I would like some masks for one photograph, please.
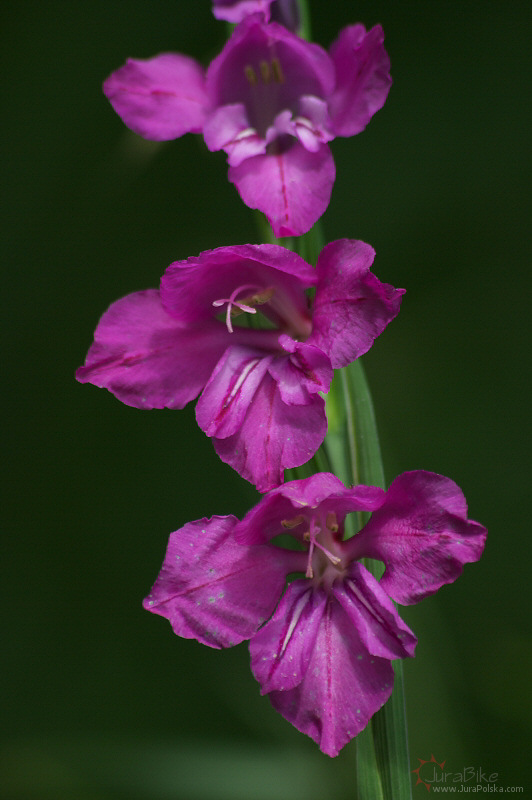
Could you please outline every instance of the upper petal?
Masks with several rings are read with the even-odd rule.
[[[276,382],[266,373],[255,393],[243,422],[233,435],[222,439],[214,438],[213,442],[216,452],[223,461],[229,464],[243,477],[253,483],[261,493],[282,484],[284,469],[301,465],[311,458],[323,441],[327,428],[323,399],[318,395],[312,395],[307,406],[290,406],[283,402]]]
[[[334,368],[344,367],[369,350],[374,340],[399,312],[401,299],[404,290],[380,282],[370,270],[375,254],[373,247],[361,241],[344,239],[332,242],[321,251],[317,264],[317,287],[313,310],[313,329],[307,343],[316,345],[328,355]]]
[[[329,109],[335,134],[342,136],[352,136],[363,130],[375,112],[383,106],[392,82],[389,72],[390,62],[383,44],[384,36],[381,26],[377,25],[366,33],[364,26],[359,24],[343,28],[330,50],[336,72],[336,87],[329,100]]]
[[[314,601],[321,609],[321,618],[317,624],[316,615],[311,618],[312,627],[301,631],[301,636],[308,635],[313,641],[313,646],[303,678],[295,688],[284,691],[271,691],[269,696],[273,706],[300,731],[308,735],[317,742],[323,752],[331,756],[336,756],[343,746],[366,726],[370,718],[384,703],[390,695],[393,687],[393,669],[389,660],[377,657],[370,657],[351,620],[341,605],[331,596],[327,596],[323,590],[315,589],[316,597]]]
[[[115,110],[130,129],[147,139],[162,141],[177,138],[188,132],[201,132],[210,104],[206,90],[203,68],[191,58],[180,54],[164,53],[148,60],[128,59],[125,65],[110,75],[103,85],[103,91]]]
[[[465,563],[478,560],[483,552],[487,531],[481,524],[467,519],[467,506],[462,492],[452,480],[430,472],[414,471],[405,473],[395,479],[388,490],[385,501],[372,517],[362,531],[351,541],[358,554],[378,559],[385,563],[386,569],[380,583],[390,597],[402,604],[414,603],[435,592],[444,584],[453,582],[461,573]]]
[[[289,566],[286,555],[280,549],[266,546],[242,547],[233,540],[232,531],[237,520],[234,516],[216,517],[189,522],[182,528],[171,534],[161,571],[150,593],[143,603],[145,609],[169,619],[176,634],[185,638],[193,638],[204,644],[217,648],[229,647],[249,638],[272,612],[282,591]]]
[[[222,298],[229,298],[233,291],[241,285],[256,284],[258,288],[274,288],[274,295],[269,306],[275,311],[274,305],[278,303],[289,308],[289,314],[308,316],[305,289],[316,284],[315,270],[296,253],[277,245],[262,244],[229,246],[203,252],[198,256],[171,263],[161,279],[161,299],[164,306],[175,318],[186,324],[208,320],[216,313],[212,303]]]
[[[248,108],[251,124],[262,133],[273,120],[277,113],[286,108],[293,108],[302,94],[325,98],[333,91],[335,79],[334,66],[329,54],[319,45],[305,41],[280,24],[274,23],[267,24],[260,13],[248,17],[236,27],[220,54],[211,63],[207,71],[207,86],[209,95],[217,106],[235,103],[245,102]],[[271,68],[274,61],[278,67],[279,80],[276,80]],[[263,69],[268,70],[262,80]]]
[[[308,231],[327,209],[335,177],[335,166],[329,147],[325,144],[320,145],[316,152],[311,152],[295,141],[282,152],[254,156],[229,169],[229,180],[234,183],[243,201],[251,208],[257,208],[266,215],[277,237],[298,236]]]
[[[100,319],[94,335],[94,341],[88,353],[84,366],[77,369],[76,378],[82,383],[89,382],[97,386],[106,388],[125,404],[141,408],[182,408],[199,394],[228,343],[229,334],[214,320],[198,329],[185,329],[162,307],[158,290],[148,290],[131,294],[113,303]]]
[[[282,520],[290,521],[302,515],[300,527],[291,525],[290,532],[296,535],[304,533],[308,528],[308,516],[314,515],[318,507],[323,510],[323,514],[334,511],[340,522],[350,511],[374,511],[381,506],[385,498],[385,491],[379,488],[361,485],[349,489],[345,487],[341,480],[331,473],[317,473],[310,477],[285,483],[264,496],[257,505],[248,512],[235,528],[235,538],[242,543],[252,543],[265,542],[286,531]]]

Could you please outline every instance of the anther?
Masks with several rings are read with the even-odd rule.
[[[328,512],[326,520],[326,526],[332,533],[336,533],[338,531],[339,527],[337,520],[336,513],[334,512]]]
[[[321,550],[334,565],[341,563],[341,558],[334,555],[317,541],[312,543]]]
[[[281,523],[282,527],[286,529],[292,529],[298,526],[304,519],[304,515],[299,515],[291,519],[282,520]],[[308,540],[310,540],[310,535]]]
[[[270,66],[267,61],[264,60],[260,62],[260,71],[262,79],[264,83],[268,83],[271,77],[270,70]]]
[[[244,68],[244,72],[247,79],[249,83],[253,86],[257,84],[258,80],[257,75],[254,69],[251,65],[246,65]]]
[[[276,57],[272,59],[272,71],[275,82],[282,83],[285,81],[284,76],[279,59]]]
[[[251,298],[244,298],[249,300],[250,304],[257,305],[261,305],[267,303],[273,296],[275,292],[274,287],[268,287],[263,291],[259,293],[254,294]]]

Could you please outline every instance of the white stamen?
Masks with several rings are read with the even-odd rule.
[[[256,309],[253,308],[246,304],[237,302],[236,297],[241,293],[251,289],[261,289],[256,285],[252,285],[251,284],[238,286],[232,293],[229,298],[216,300],[211,303],[215,307],[220,307],[227,302],[226,323],[227,330],[231,333],[233,333],[233,328],[231,320],[231,316],[233,312],[233,306],[235,306],[241,310],[250,313],[256,313]]]

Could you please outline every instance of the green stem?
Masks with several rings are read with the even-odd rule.
[[[353,485],[358,485],[360,482],[359,477],[356,441],[356,435],[353,403],[351,400],[351,389],[349,385],[349,379],[346,370],[340,370],[339,374],[341,382],[345,406],[345,424],[347,436],[346,439],[348,461],[350,478]]]
[[[307,0],[298,0],[299,10],[300,8],[301,23],[299,33],[300,37],[309,41],[312,39],[310,16]]]
[[[368,484],[384,488],[384,474],[372,399],[362,365],[359,360],[336,373],[327,402],[329,430],[325,442],[325,448],[336,473],[342,476],[348,475],[348,482]],[[367,728],[356,738],[357,758],[357,784],[358,800],[411,800],[411,787],[403,683],[402,661],[394,661],[395,680],[393,694],[383,708],[375,714]],[[366,559],[365,566],[379,580],[383,571],[382,563]],[[356,521],[358,531],[369,518],[369,514],[358,513]]]

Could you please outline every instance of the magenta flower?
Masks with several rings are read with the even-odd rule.
[[[328,392],[333,369],[344,366],[365,353],[399,310],[402,291],[382,283],[369,271],[375,254],[371,246],[359,241],[339,240],[324,247],[315,270],[294,252],[275,245],[246,245],[220,248],[170,265],[162,277],[160,289],[134,293],[114,303],[101,318],[85,363],[76,373],[77,380],[109,389],[120,401],[138,408],[182,408],[201,393],[196,409],[197,423],[212,440],[219,456],[263,492],[283,482],[283,469],[302,465],[315,453],[325,436],[327,425],[322,394]],[[315,298],[310,309],[305,291],[316,286]],[[251,321],[263,327],[247,327]]]
[[[378,25],[366,33],[363,25],[346,27],[331,48],[330,55],[319,46],[305,41],[275,22],[267,24],[261,14],[254,14],[243,21],[235,30],[219,56],[212,61],[205,75],[202,67],[192,59],[179,54],[162,54],[148,60],[129,60],[104,82],[104,92],[126,125],[146,139],[172,140],[188,132],[203,133],[209,151],[226,151],[229,165],[229,180],[234,183],[245,203],[264,212],[270,221],[276,236],[299,235],[309,230],[327,208],[335,176],[335,167],[328,144],[335,136],[351,136],[362,131],[373,115],[384,103],[391,83],[388,57],[384,49],[382,29]]]
[[[143,607],[170,620],[176,634],[221,649],[250,638],[251,670],[274,707],[299,730],[313,738],[325,753],[334,757],[349,740],[358,734],[393,692],[393,659],[413,656],[417,639],[399,616],[392,600],[405,604],[415,603],[460,576],[464,564],[481,558],[487,529],[468,518],[463,492],[449,479],[429,472],[417,471],[398,476],[387,492],[367,485],[348,489],[333,475],[325,473],[283,485],[265,496],[240,522],[233,516],[198,520],[171,534],[163,567]],[[370,520],[358,535],[343,541],[345,514],[355,511],[373,512]],[[358,561],[365,556],[383,561],[386,569],[380,582]],[[279,534],[291,534],[305,551],[281,549],[270,542]],[[287,574],[297,572],[306,575],[291,582],[280,600]]]

